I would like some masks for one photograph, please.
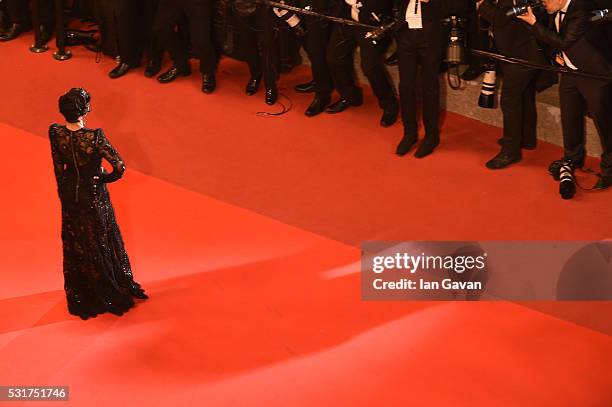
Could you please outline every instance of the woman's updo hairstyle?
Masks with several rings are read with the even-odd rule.
[[[79,121],[79,117],[83,116],[90,111],[90,101],[91,99],[89,93],[85,90],[81,88],[73,88],[59,98],[59,109],[61,113],[65,118],[68,123],[76,123]]]

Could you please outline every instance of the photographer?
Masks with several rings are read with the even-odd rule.
[[[353,57],[356,47],[360,48],[361,67],[369,82],[383,112],[380,122],[381,127],[389,127],[396,122],[399,111],[399,107],[393,86],[385,67],[385,53],[389,45],[389,39],[385,38],[375,44],[366,37],[367,30],[358,27],[337,24],[333,27],[328,52],[328,58],[334,84],[341,98],[327,108],[326,112],[332,114],[340,113],[351,106],[360,106],[363,102],[362,90],[355,84],[354,65]],[[392,15],[393,5],[393,0],[346,0],[338,2],[336,15],[345,18],[370,25],[378,25]]]
[[[154,31],[164,49],[168,50],[173,61],[172,67],[157,78],[160,83],[170,83],[180,76],[187,76],[191,74],[188,49],[182,41],[175,28],[183,18],[187,20],[190,32],[193,50],[200,62],[200,69],[202,80],[201,89],[203,93],[210,94],[216,89],[216,74],[218,59],[218,53],[215,47],[212,36],[214,5],[214,0],[160,0],[156,16]]]
[[[146,49],[149,61],[145,69],[145,77],[151,77],[157,74],[161,68],[162,49],[159,44],[153,28],[159,0],[109,0],[99,4],[99,13],[102,17],[100,23],[103,35],[107,35],[112,32],[117,45],[117,49],[120,60],[119,64],[109,73],[109,78],[116,79],[122,77],[130,70],[140,65],[143,50]]]
[[[401,111],[404,129],[404,135],[396,150],[396,154],[400,156],[406,155],[418,140],[418,133],[416,98],[417,70],[420,65],[421,71],[423,102],[423,118],[425,130],[425,138],[415,153],[416,158],[422,158],[432,153],[439,143],[440,109],[439,68],[441,64],[444,50],[443,26],[441,21],[444,17],[462,12],[466,4],[460,0],[395,0],[396,19],[403,22],[396,35],[400,80],[399,88],[400,92]]]
[[[537,39],[549,45],[556,54],[555,59],[557,63],[573,71],[612,76],[612,67],[609,48],[603,33],[597,26],[590,23],[592,12],[597,6],[590,0],[543,0],[547,13],[554,16],[549,27],[537,19],[530,7],[525,15],[517,16],[531,26],[531,31]],[[570,161],[575,169],[583,166],[586,154],[585,145],[585,126],[584,115],[588,111],[593,119],[599,135],[603,151],[601,159],[601,176],[594,189],[602,189],[612,186],[612,110],[612,81],[585,77],[568,73],[562,73],[559,87],[563,136],[564,140],[564,159]]]
[[[250,77],[245,89],[247,95],[252,96],[258,92],[262,77],[265,85],[265,100],[268,105],[272,105],[276,103],[278,96],[277,82],[278,76],[279,56],[277,40],[274,30],[275,17],[270,7],[259,4],[252,0],[234,1],[234,7],[237,17],[240,32],[241,44],[244,48],[249,69]]]
[[[552,84],[555,79],[553,74],[515,64],[501,62],[500,66],[503,74],[502,90],[500,103],[503,116],[503,135],[501,152],[485,164],[488,169],[502,169],[513,163],[520,161],[522,157],[521,148],[530,149],[535,148],[537,139],[536,131],[537,123],[537,116],[535,95],[537,89],[542,90]],[[508,16],[508,11],[517,4],[512,0],[501,0],[496,4],[491,0],[480,0],[477,5],[480,15],[491,24],[495,44],[500,53],[506,56],[523,59],[538,64],[546,65],[547,61],[544,53],[526,25],[512,16]],[[541,18],[547,18],[544,14]]]

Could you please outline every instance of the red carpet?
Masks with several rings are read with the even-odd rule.
[[[287,91],[295,103],[294,111],[279,118],[259,118],[253,113],[266,109],[262,94],[250,99],[242,94],[247,69],[234,61],[222,62],[217,95],[201,95],[196,77],[163,87],[134,73],[114,82],[104,76],[113,64],[108,58],[96,66],[92,54],[77,50],[77,57],[63,64],[27,51],[28,38],[0,46],[3,101],[0,105],[0,137],[3,147],[0,184],[3,194],[0,235],[3,283],[0,287],[0,385],[70,385],[71,405],[96,406],[122,401],[126,405],[295,406],[443,406],[612,406],[612,377],[608,372],[612,357],[610,304],[537,304],[545,313],[510,303],[362,303],[357,273],[329,279],[329,271],[341,267],[357,270],[359,241],[366,239],[596,239],[610,236],[609,193],[583,194],[576,201],[562,202],[545,172],[546,164],[561,153],[557,146],[543,145],[513,169],[493,173],[483,169],[483,163],[494,154],[499,130],[450,113],[446,115],[443,146],[425,161],[391,154],[402,130],[399,125],[383,130],[377,124],[379,114],[369,96],[369,105],[337,116],[308,119],[301,114],[309,99]],[[90,126],[102,126],[129,165],[126,180],[110,188],[136,276],[152,297],[121,318],[108,315],[84,322],[67,315],[62,291],[60,221],[46,133],[47,124],[58,119],[56,97],[71,86],[85,86],[94,96]],[[306,69],[281,79],[286,90],[307,77]]]

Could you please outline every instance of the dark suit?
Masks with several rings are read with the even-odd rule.
[[[573,160],[579,165],[583,164],[586,155],[584,114],[588,111],[593,119],[597,129],[603,149],[601,165],[603,175],[612,177],[612,81],[587,78],[568,73],[561,74],[560,89],[561,114],[565,153],[565,158]],[[610,50],[601,44],[608,44],[600,28],[588,22],[596,5],[591,0],[571,0],[571,1],[557,33],[554,17],[548,26],[538,22],[532,26],[532,31],[536,38],[549,45],[554,53],[564,52],[578,71],[604,75],[612,77],[612,65],[609,61]]]
[[[385,109],[397,106],[397,102],[394,89],[384,64],[385,53],[389,44],[388,39],[380,41],[376,44],[365,38],[367,30],[356,27],[337,24],[333,27],[328,50],[328,59],[334,84],[337,90],[343,98],[357,104],[361,101],[362,96],[360,88],[356,86],[355,81],[353,55],[356,47],[360,47],[361,67],[371,86],[381,108]],[[359,13],[359,22],[377,26],[381,24],[372,17],[372,12],[381,18],[392,15],[392,0],[361,0],[362,6]],[[351,7],[346,2],[342,1],[337,3],[335,14],[347,19],[351,19]]]
[[[553,74],[510,63],[500,63],[503,74],[501,101],[504,133],[502,152],[514,157],[521,155],[521,146],[535,146],[537,138],[536,129],[537,125],[536,96],[536,80],[547,80],[551,85],[554,80]],[[514,4],[513,0],[500,0],[496,5],[490,0],[486,0],[479,6],[479,12],[483,18],[489,22],[492,27],[495,44],[500,53],[507,56],[527,60],[531,62],[544,65],[548,64],[545,54],[525,23],[514,17],[509,17],[505,14]]]
[[[400,96],[401,110],[405,136],[417,138],[416,94],[417,74],[418,67],[421,66],[421,75],[423,102],[423,120],[426,133],[425,138],[429,141],[435,143],[439,140],[440,110],[439,68],[442,61],[444,46],[443,26],[441,20],[448,15],[462,11],[461,2],[431,0],[426,3],[421,3],[421,11],[422,29],[410,29],[408,23],[404,22],[397,32],[398,61],[400,78]],[[398,18],[404,20],[410,0],[396,0],[395,7],[399,14]]]

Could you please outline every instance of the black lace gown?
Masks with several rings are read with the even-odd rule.
[[[129,260],[115,216],[106,184],[120,179],[125,171],[124,162],[108,141],[101,129],[94,130],[85,128],[73,132],[62,125],[52,124],[49,131],[54,169],[62,211],[63,273],[69,313],[85,319],[107,311],[119,315],[126,311],[134,305],[133,297],[140,298],[147,298],[139,284],[134,281]],[[102,169],[102,158],[112,164],[113,171],[108,173]]]

